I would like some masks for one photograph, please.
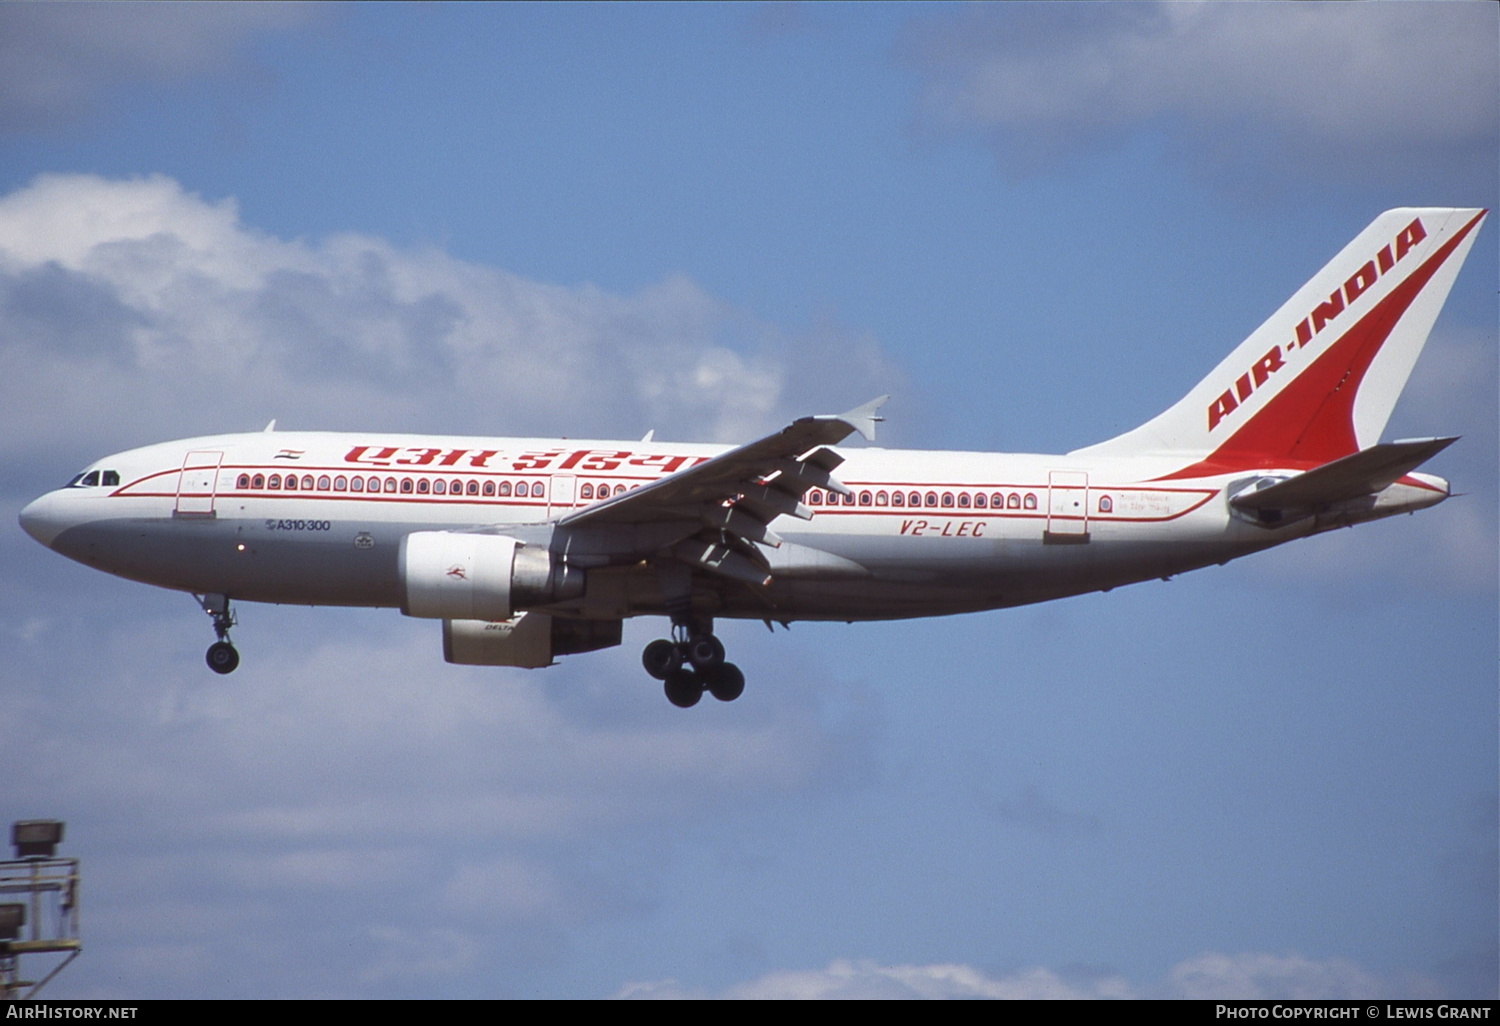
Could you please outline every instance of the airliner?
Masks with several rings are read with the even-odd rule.
[[[628,616],[666,616],[671,635],[646,645],[641,661],[676,706],[739,698],[746,681],[713,632],[716,619],[859,621],[941,615],[1018,606],[1179,574],[1333,529],[1433,506],[1450,496],[1446,480],[1416,470],[1455,438],[1378,441],[1487,211],[1412,207],[1384,212],[1180,400],[1160,415],[1115,438],[1059,455],[840,448],[856,431],[872,442],[884,396],[843,414],[802,417],[776,433],[741,446],[632,441],[274,431],[198,437],[111,454],[24,508],[20,524],[36,541],[78,562],[128,579],[191,593],[211,619],[217,640],[206,652],[211,670],[229,674],[240,660],[229,638],[237,602],[386,607],[441,623],[443,655],[451,663],[538,668],[565,656],[619,645]]]

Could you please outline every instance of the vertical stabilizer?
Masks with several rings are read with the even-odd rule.
[[[1181,458],[1190,465],[1175,476],[1218,473],[1269,465],[1320,465],[1376,444],[1487,212],[1481,209],[1401,208],[1380,215],[1176,405],[1136,429],[1075,453],[1090,456],[1161,455]]]

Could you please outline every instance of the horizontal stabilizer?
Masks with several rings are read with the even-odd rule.
[[[1408,440],[1379,444],[1262,489],[1233,496],[1231,504],[1242,510],[1311,509],[1380,492],[1456,441],[1456,437]]]

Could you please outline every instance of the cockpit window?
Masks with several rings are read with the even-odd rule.
[[[113,470],[105,470],[101,472],[100,485],[116,487],[120,484],[120,480],[118,472]]]
[[[98,486],[99,482],[100,471],[91,471],[85,475],[80,482],[81,486],[88,487]]]

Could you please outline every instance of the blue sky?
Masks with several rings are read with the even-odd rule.
[[[1496,206],[1500,89],[1493,4],[1374,5],[476,5],[0,6],[0,501],[8,513],[110,450],[199,433],[281,426],[737,440],[889,391],[882,445],[1062,452],[1129,429],[1172,403],[1381,210],[1398,205]],[[1485,225],[1385,437],[1464,434],[1430,466],[1466,495],[1422,514],[1319,537],[1228,567],[1027,609],[887,625],[722,626],[751,687],[740,702],[679,712],[638,669],[638,651],[663,625],[630,623],[624,646],[537,672],[448,667],[432,625],[380,611],[243,607],[240,672],[217,680],[201,664],[209,627],[190,599],[98,575],[41,549],[14,527],[1,533],[0,815],[68,819],[67,851],[86,859],[85,954],[48,989],[57,996],[1168,995],[1497,996],[1497,234]]]

